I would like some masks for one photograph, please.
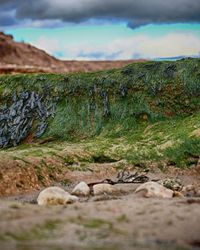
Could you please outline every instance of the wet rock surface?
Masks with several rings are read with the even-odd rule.
[[[35,125],[36,127],[35,137],[40,137],[45,131],[47,127],[47,119],[55,114],[56,101],[51,98],[47,96],[41,96],[34,92],[23,91],[18,96],[15,92],[13,95],[12,100],[10,105],[7,104],[0,108],[0,148],[3,148],[11,146],[15,146],[19,144],[23,140],[26,138]]]

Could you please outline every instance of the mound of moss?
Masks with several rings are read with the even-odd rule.
[[[0,97],[1,113],[4,108],[13,105],[13,94],[20,96],[22,92],[34,93],[42,98],[44,103],[56,100],[56,104],[55,115],[48,118],[47,127],[41,137],[52,137],[61,140],[74,140],[78,141],[84,138],[89,138],[101,134],[112,134],[113,137],[136,131],[140,126],[147,126],[152,123],[176,117],[183,117],[191,115],[199,111],[200,107],[200,59],[184,59],[176,62],[141,62],[132,64],[122,69],[90,73],[70,74],[32,74],[4,75],[0,77]],[[33,134],[38,122],[37,119],[33,122],[34,126],[28,131]]]

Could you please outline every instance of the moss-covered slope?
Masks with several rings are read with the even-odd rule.
[[[200,154],[200,140],[191,133],[200,128],[199,120],[200,100],[200,59],[186,59],[175,62],[150,62],[136,63],[128,66],[120,70],[114,70],[83,74],[57,75],[48,74],[26,75],[5,75],[0,77],[0,100],[2,107],[5,103],[12,105],[12,98],[14,91],[18,95],[24,91],[35,92],[43,98],[57,100],[55,116],[48,118],[48,127],[42,137],[44,139],[50,137],[60,141],[75,141],[79,143],[84,139],[84,146],[95,155],[112,155],[112,157],[119,159],[126,159],[136,164],[147,161],[162,161],[167,160],[170,164],[183,165],[197,164],[196,163]],[[34,128],[29,132],[34,134]]]

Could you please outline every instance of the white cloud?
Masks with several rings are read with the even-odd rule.
[[[109,60],[141,58],[149,58],[170,57],[174,57],[182,55],[186,56],[199,55],[200,51],[200,37],[197,36],[191,33],[170,33],[163,36],[157,37],[153,37],[145,35],[139,35],[126,38],[119,39],[112,41],[108,44],[99,45],[91,44],[87,42],[83,43],[76,43],[67,45],[67,40],[64,46],[60,46],[58,38],[52,39],[41,37],[35,44],[36,46],[45,50],[49,53],[54,55],[60,52],[64,55],[62,59],[90,60]]]
[[[53,55],[61,51],[62,50],[59,45],[59,40],[55,38],[56,39],[50,39],[44,36],[41,36],[36,42],[32,43],[32,44],[40,49],[44,50],[48,53],[52,55]]]
[[[62,27],[63,23],[63,22],[57,19],[55,20],[33,20],[35,21],[28,20],[27,23],[24,24],[24,26],[26,26],[36,28],[44,28],[42,27],[49,28]]]

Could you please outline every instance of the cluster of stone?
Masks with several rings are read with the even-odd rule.
[[[0,148],[18,145],[22,140],[24,140],[33,128],[34,124],[38,124],[37,125],[35,136],[40,137],[45,131],[47,127],[47,118],[55,114],[55,110],[56,100],[52,101],[45,97],[39,96],[36,92],[23,91],[18,96],[14,92],[12,99],[12,103],[10,106],[6,105],[0,108]]]

